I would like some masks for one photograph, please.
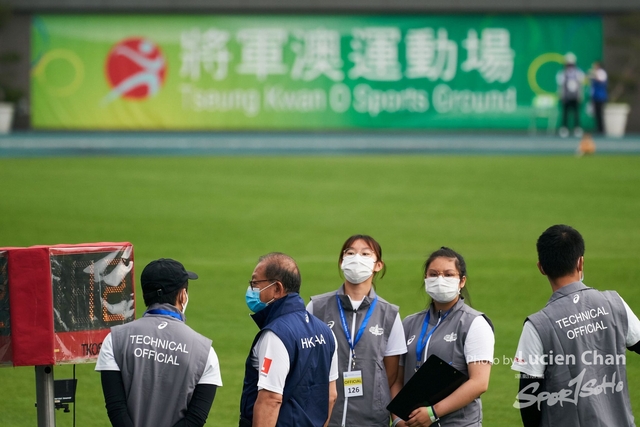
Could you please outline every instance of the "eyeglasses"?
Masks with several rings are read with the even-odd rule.
[[[366,258],[375,258],[376,256],[375,252],[372,250],[367,248],[363,249],[359,252],[352,248],[347,248],[347,249],[343,251],[343,256],[354,256],[358,254]]]
[[[453,270],[447,270],[443,272],[439,272],[435,270],[428,270],[426,276],[424,276],[428,278],[431,277],[436,277],[441,276],[446,278],[447,277],[459,277],[459,273],[457,271]]]
[[[270,281],[272,282],[276,280],[270,279],[264,279],[262,280],[251,280],[248,282],[252,290],[257,287],[256,284],[262,282],[266,282]]]

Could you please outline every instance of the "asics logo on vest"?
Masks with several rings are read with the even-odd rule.
[[[444,340],[447,342],[452,342],[456,341],[457,337],[457,334],[452,332],[453,333],[444,336]]]
[[[369,332],[376,336],[380,336],[383,335],[384,331],[384,329],[379,327],[379,326],[377,323],[376,325],[369,328]]]
[[[406,344],[407,346],[411,344],[414,340],[416,336],[414,335],[413,335],[408,339]]]
[[[573,303],[575,304],[579,301],[580,297],[577,293],[576,295],[574,295],[573,299]]]
[[[334,321],[329,321],[327,324],[328,327],[332,329],[335,323]]]
[[[168,324],[168,322],[164,321],[158,325],[158,329],[164,329]]]

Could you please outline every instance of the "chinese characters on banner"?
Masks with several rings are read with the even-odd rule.
[[[452,81],[460,67],[461,72],[477,71],[487,83],[507,83],[513,75],[515,51],[510,47],[510,30],[503,28],[484,28],[479,35],[477,30],[469,28],[467,36],[460,44],[466,55],[463,62],[459,65],[459,44],[449,38],[446,28],[423,28],[409,29],[404,36],[406,66],[403,75],[399,46],[402,36],[400,29],[392,27],[365,27],[352,30],[351,49],[347,56],[352,63],[345,74],[341,48],[341,35],[339,31],[320,28],[294,31],[292,35],[283,29],[263,28],[241,29],[234,35],[230,31],[214,28],[203,30],[196,28],[185,31],[181,34],[181,60],[180,75],[198,82],[205,73],[215,80],[224,80],[230,71],[244,75],[252,75],[262,82],[270,75],[288,75],[294,80],[313,81],[322,75],[334,81],[361,78],[372,81],[398,81],[405,77],[409,79],[425,78],[431,81]],[[242,47],[238,58],[234,58],[227,44],[233,37]],[[296,56],[291,66],[284,62],[284,49],[290,49]]]
[[[502,28],[469,29],[466,38],[459,43],[451,39],[446,28],[409,28],[403,36],[401,29],[396,27],[373,26],[352,28],[348,53],[342,53],[341,32],[321,27],[288,31],[281,28],[262,28],[240,29],[234,33],[218,28],[184,30],[181,35],[180,77],[192,82],[202,82],[203,76],[209,75],[213,81],[221,81],[233,74],[253,77],[262,84],[271,76],[287,76],[293,81],[312,82],[322,77],[334,82],[359,79],[372,82],[395,82],[425,79],[431,82],[452,82],[458,72],[465,73],[477,72],[486,83],[508,83],[513,75],[515,52],[511,47],[509,29]],[[335,113],[345,113],[354,99],[353,108],[358,112],[376,116],[382,112],[426,112],[429,107],[429,97],[424,89],[408,86],[389,94],[377,91],[367,84],[357,84],[352,93],[345,85],[333,85],[328,92],[318,89],[302,89],[292,92],[279,87],[265,86],[262,97],[257,89],[225,91],[213,90],[202,91],[188,84],[182,86],[183,105],[196,111],[241,111],[248,117],[257,116],[261,107],[268,111],[323,112],[329,107]],[[491,92],[490,98],[497,102],[485,101],[485,110],[512,111],[516,108],[515,89],[510,88],[502,93]],[[448,85],[435,87],[434,94],[439,94],[433,101],[437,111],[446,112],[455,108],[451,101],[455,96]],[[238,55],[234,55],[229,45],[233,40],[239,47]],[[286,52],[294,55],[291,64],[285,61]],[[372,104],[372,99],[382,100]]]
[[[180,16],[180,17],[38,16],[32,30],[32,127],[54,129],[296,130],[389,128],[394,129],[528,128],[533,96],[556,93],[555,75],[562,66],[560,59],[568,49],[577,54],[579,64],[589,64],[602,55],[602,18],[593,16],[484,16],[480,15],[440,16]]]

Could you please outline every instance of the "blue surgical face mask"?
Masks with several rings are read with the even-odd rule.
[[[266,303],[260,300],[260,293],[264,290],[275,284],[276,282],[271,283],[271,284],[260,290],[253,290],[250,285],[246,292],[245,299],[248,307],[253,313],[257,313],[267,307],[273,300]]]

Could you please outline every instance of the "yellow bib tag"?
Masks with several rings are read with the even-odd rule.
[[[343,373],[344,386],[345,397],[352,397],[363,396],[363,387],[362,372],[359,370],[356,371],[346,372]]]

